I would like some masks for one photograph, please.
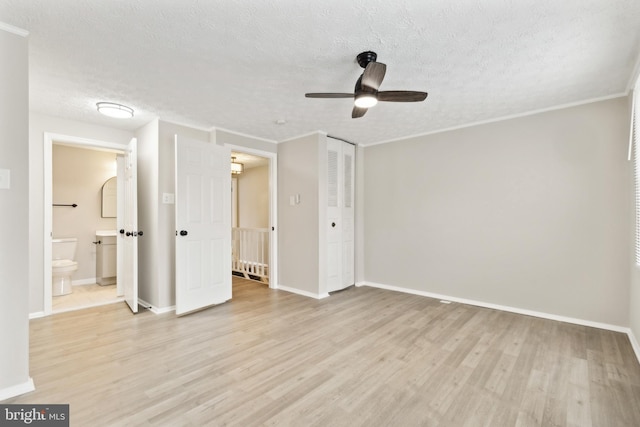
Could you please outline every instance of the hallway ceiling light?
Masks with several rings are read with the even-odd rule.
[[[132,108],[120,104],[108,102],[98,102],[96,105],[98,111],[102,114],[110,117],[119,118],[131,118],[134,116],[134,112]]]
[[[240,174],[243,172],[244,166],[242,163],[235,162],[236,157],[232,157],[231,166],[231,173],[235,175]]]

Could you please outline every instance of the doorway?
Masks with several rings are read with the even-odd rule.
[[[233,250],[232,265],[232,274],[264,283],[268,283],[269,288],[277,289],[277,229],[276,225],[277,213],[277,154],[270,152],[226,144],[232,151],[231,155],[236,163],[243,165],[232,169],[243,171],[238,174],[232,174],[232,241]]]
[[[76,234],[69,230],[68,222],[74,218],[68,218],[57,222],[55,232],[62,232],[65,236],[54,235],[54,216],[53,209],[63,209],[59,212],[70,214],[74,208],[73,204],[80,205],[76,200],[66,200],[69,194],[64,195],[65,200],[53,200],[54,173],[53,168],[54,146],[64,151],[80,153],[84,150],[108,154],[113,157],[113,173],[115,177],[118,173],[116,166],[116,156],[123,155],[125,147],[119,144],[64,135],[44,133],[44,163],[43,167],[44,177],[44,278],[43,282],[44,310],[44,315],[121,301],[123,292],[119,280],[115,286],[99,286],[94,277],[79,281],[74,288],[78,292],[54,297],[58,300],[55,307],[53,302],[52,275],[53,237],[70,237],[65,234]],[[91,251],[87,247],[97,241],[96,236],[88,235],[86,231],[82,236],[78,236],[79,245],[76,249],[76,253]],[[100,224],[114,226],[110,221],[106,220]],[[96,196],[101,193],[101,188],[94,189]],[[53,207],[54,203],[62,206]],[[66,221],[67,225],[59,226]],[[120,222],[120,217],[115,219]]]

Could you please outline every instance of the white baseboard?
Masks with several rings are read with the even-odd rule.
[[[308,297],[316,299],[322,299],[330,296],[328,293],[320,294],[316,294],[306,291],[298,289],[280,285],[276,285],[278,286],[274,289],[277,289]]]
[[[166,307],[160,308],[156,307],[149,303],[139,298],[138,299],[138,303],[150,311],[155,314],[161,314],[170,312],[175,311],[175,305],[173,306]]]
[[[0,402],[10,398],[36,390],[35,389],[33,379],[29,378],[27,382],[6,388],[0,390]]]
[[[406,293],[432,298],[440,300],[444,300],[498,310],[558,321],[613,331],[628,334],[631,330],[626,327],[580,319],[568,317],[524,309],[461,298],[428,292],[393,286],[372,282],[364,282],[360,286],[367,286]]]
[[[637,359],[640,364],[640,344],[637,340],[633,332],[629,327],[627,334],[631,343],[633,349]]]
[[[96,280],[96,278],[88,278],[86,279],[72,280],[71,284],[73,285],[71,286],[93,285],[97,283]]]
[[[29,320],[43,317],[45,317],[45,315],[44,311],[39,311],[41,312],[37,312],[29,313]]]

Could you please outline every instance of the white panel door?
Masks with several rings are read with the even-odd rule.
[[[175,196],[176,230],[175,260],[176,264],[176,314],[181,315],[227,301],[232,298],[231,273],[231,190],[230,150],[224,147],[176,136],[175,144],[176,156],[176,192]]]
[[[327,229],[326,235],[327,239],[327,291],[330,292],[342,289],[342,228],[341,213],[342,209],[341,202],[342,191],[340,183],[340,172],[342,168],[341,143],[336,140],[328,138],[327,143]]]
[[[124,201],[125,185],[125,164],[124,155],[120,154],[116,155],[117,171],[117,216],[116,221],[117,225],[116,229],[119,231],[124,229],[124,213],[125,205]],[[123,282],[121,278],[124,273],[124,252],[122,234],[118,233],[116,241],[116,279],[117,277],[116,292],[116,296],[123,296],[124,294]]]
[[[122,248],[122,274],[118,273],[118,280],[122,280],[122,284],[125,300],[133,313],[138,313],[138,248],[137,193],[137,141],[134,137],[129,144],[126,150],[124,158],[124,199],[123,220],[124,228],[119,230],[118,237],[119,240],[118,249]]]
[[[348,143],[342,143],[342,171],[341,176],[343,179],[341,183],[342,195],[342,209],[341,213],[342,221],[342,288],[355,284],[355,259],[354,255],[355,239],[355,211],[354,207],[355,197],[355,146]]]
[[[340,290],[354,284],[354,180],[355,150],[353,145],[329,138],[327,142],[328,153],[327,160],[327,276],[327,288],[328,292]]]

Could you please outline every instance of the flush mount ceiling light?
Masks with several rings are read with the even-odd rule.
[[[99,112],[104,115],[115,118],[133,118],[134,112],[132,108],[120,104],[108,102],[98,102],[96,105]]]
[[[235,162],[236,157],[232,157],[231,166],[231,173],[235,175],[240,174],[243,172],[244,166],[242,163]]]

